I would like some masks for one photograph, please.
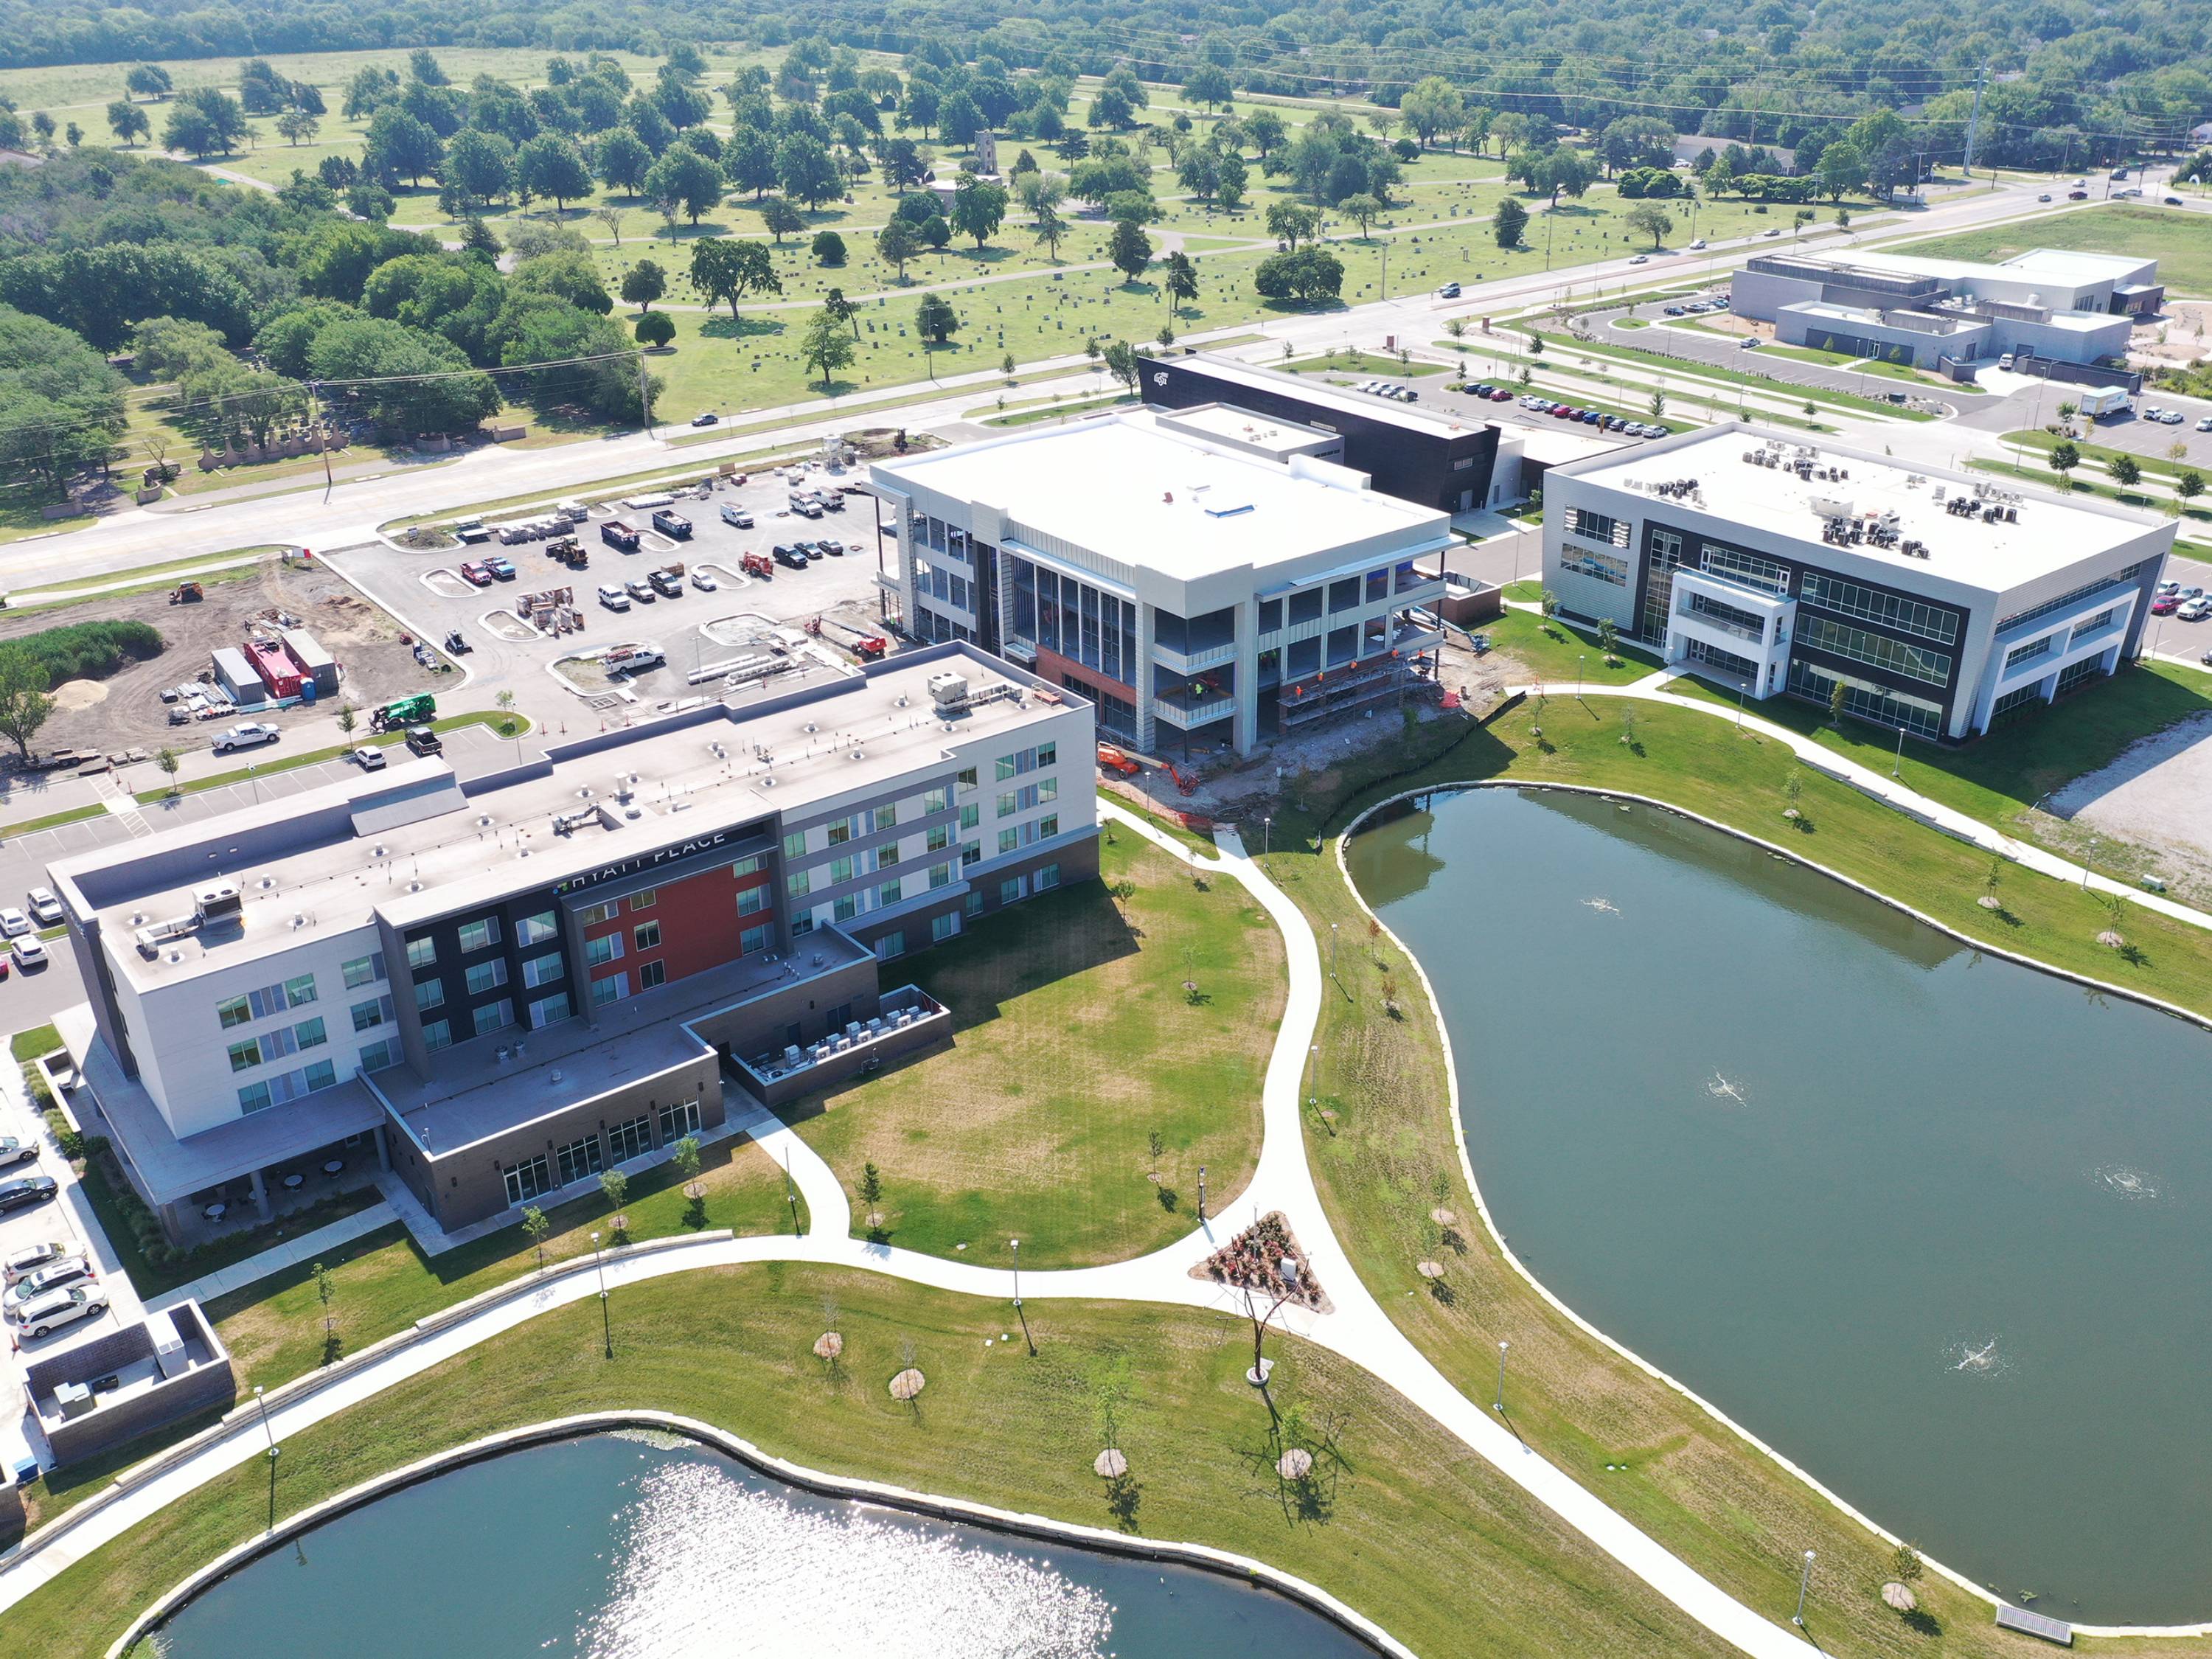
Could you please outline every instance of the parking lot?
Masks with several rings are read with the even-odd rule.
[[[834,475],[811,465],[710,485],[704,497],[679,496],[669,508],[691,521],[690,537],[676,539],[652,529],[652,511],[614,503],[597,508],[574,531],[589,558],[580,571],[550,558],[545,539],[502,545],[495,540],[441,551],[402,550],[379,543],[332,553],[329,561],[433,640],[458,629],[471,650],[460,659],[477,691],[512,691],[520,708],[558,731],[602,702],[600,684],[580,676],[590,698],[580,696],[548,671],[562,660],[620,643],[650,643],[665,653],[665,666],[621,677],[611,694],[623,702],[652,703],[690,693],[690,672],[728,658],[732,618],[757,618],[799,629],[817,617],[878,631],[878,504],[868,495],[845,497],[846,507],[810,520],[793,514],[787,500],[794,487],[829,494],[860,476],[857,470]],[[597,597],[600,586],[643,583],[648,572],[679,561],[686,567],[678,594],[632,599],[627,611],[611,610]],[[843,550],[795,569],[779,564],[765,577],[744,574],[743,556],[801,542],[836,542]],[[515,611],[523,595],[569,589],[574,631],[535,626]],[[480,586],[462,578],[459,567],[493,557],[510,561],[515,575]],[[623,552],[602,539],[602,528],[616,519],[641,532],[636,552]],[[724,507],[752,515],[750,530],[724,522]],[[823,637],[843,651],[851,641],[831,625]],[[702,590],[694,580],[702,568],[714,586]]]

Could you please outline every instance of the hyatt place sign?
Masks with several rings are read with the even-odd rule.
[[[694,855],[725,844],[730,839],[730,832],[726,830],[634,856],[626,860],[592,869],[556,884],[554,890],[556,896],[564,896]]]

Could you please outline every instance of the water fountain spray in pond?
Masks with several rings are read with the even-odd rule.
[[[1990,1337],[1986,1339],[1971,1338],[1953,1341],[1944,1351],[1947,1366],[1953,1371],[1970,1376],[1986,1376],[2000,1374],[2010,1369],[2010,1360],[2000,1349],[1998,1338]]]
[[[1615,915],[1620,914],[1620,908],[1608,899],[1600,896],[1585,899],[1583,902],[1588,908],[1602,914]]]
[[[1726,1100],[1735,1105],[1743,1106],[1748,1103],[1747,1093],[1741,1084],[1729,1079],[1717,1072],[1706,1085],[1709,1094],[1714,1097]]]
[[[2092,1178],[2110,1194],[2128,1201],[2148,1201],[2161,1197],[2160,1189],[2146,1172],[2125,1165],[2106,1164],[2091,1170]]]

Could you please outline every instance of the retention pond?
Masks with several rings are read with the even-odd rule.
[[[164,1659],[236,1659],[239,1655],[344,1653],[350,1659],[678,1659],[770,1655],[779,1659],[928,1659],[957,1653],[965,1659],[1154,1659],[1198,1652],[1216,1659],[1345,1658],[1373,1651],[1331,1623],[1275,1594],[1202,1571],[1103,1555],[801,1492],[712,1450],[665,1435],[623,1432],[553,1442],[467,1464],[373,1501],[275,1548],[202,1592],[168,1620],[154,1639]]]
[[[2212,1618],[2203,1567],[2212,1546],[2212,1127],[2205,1084],[2212,1038],[2187,1023],[1976,951],[1808,869],[1664,811],[1568,793],[1490,788],[1439,793],[1358,835],[1347,855],[1362,894],[1419,958],[1438,992],[1455,1051],[1465,1131],[1476,1180],[1510,1246],[1553,1291],[1592,1323],[1690,1387],[1881,1523],[2010,1599],[2074,1622],[2178,1623]]]

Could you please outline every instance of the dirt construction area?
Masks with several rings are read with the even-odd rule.
[[[2197,714],[2132,744],[2108,765],[2076,781],[2052,796],[2046,806],[2051,812],[2106,836],[2152,849],[2166,861],[2157,871],[2166,880],[2199,893],[2212,884],[2212,824],[2204,808],[2212,797],[2212,716]]]
[[[211,658],[219,647],[244,646],[258,624],[264,635],[273,631],[279,611],[311,633],[341,664],[343,700],[364,708],[413,691],[434,689],[451,677],[418,664],[398,623],[321,565],[290,566],[273,554],[231,579],[205,581],[198,603],[171,605],[166,589],[125,595],[95,594],[76,605],[21,614],[0,611],[0,641],[21,638],[48,629],[90,621],[140,621],[154,626],[165,642],[160,656],[128,665],[104,680],[71,680],[51,688],[56,709],[37,738],[40,748],[74,746],[113,752],[134,747],[185,750],[205,747],[217,732],[237,720],[266,720],[281,726],[316,718],[316,710],[249,708],[185,725],[172,725],[161,691],[188,681],[213,684]]]

